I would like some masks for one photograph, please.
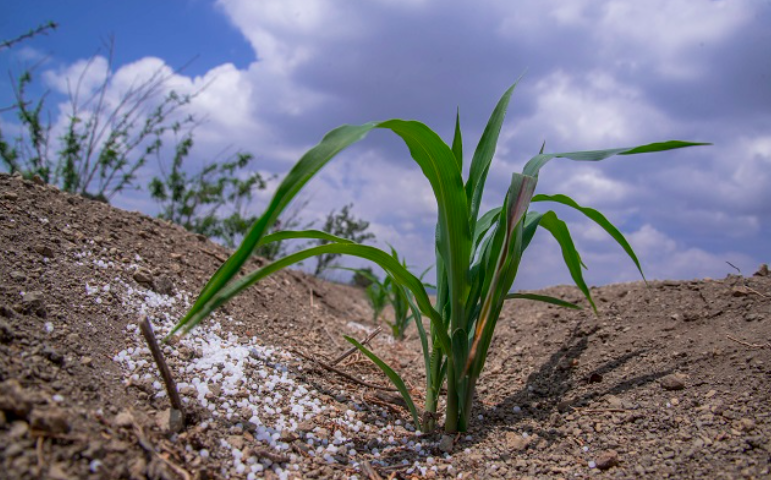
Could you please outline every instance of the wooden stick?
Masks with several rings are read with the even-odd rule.
[[[38,475],[42,478],[44,466],[43,444],[44,438],[42,437],[38,437],[36,442],[37,464],[38,470]]]
[[[184,423],[184,409],[175,383],[170,370],[159,347],[148,319],[145,317],[139,322],[140,329],[149,347],[154,360],[159,369],[167,391],[170,401],[172,407],[180,412]]]
[[[330,365],[334,366],[338,364],[351,355],[352,355],[358,351],[357,347],[354,346],[345,352],[330,363]],[[362,345],[367,346],[371,340],[375,338],[378,334],[382,332],[382,327],[377,327],[374,331],[369,334],[364,340],[360,342]]]
[[[137,439],[139,446],[149,454],[163,462],[176,473],[185,480],[191,480],[192,478],[188,472],[178,465],[177,465],[163,455],[159,454],[155,449],[151,442],[145,436],[142,426],[134,421],[133,424],[133,431]]]
[[[253,451],[256,456],[267,459],[274,463],[286,463],[290,461],[290,459],[284,456],[266,449],[258,449]]]
[[[321,323],[322,327],[324,331],[336,347],[340,348],[340,345],[334,337],[327,328],[325,324]]]
[[[377,472],[371,465],[367,460],[361,463],[362,472],[368,476],[369,480],[382,480],[382,478]]]
[[[763,294],[758,291],[753,289],[750,287],[745,285],[745,288],[752,293],[754,293],[764,298],[768,298],[768,296]]]
[[[572,407],[577,411],[581,413],[625,413],[631,411],[627,409],[614,408],[598,409],[592,409],[576,407]]]
[[[761,344],[751,344],[747,342],[738,339],[734,337],[729,334],[725,335],[731,340],[745,346],[752,348],[771,348],[771,343]]]
[[[204,248],[200,248],[201,251],[224,263],[229,259],[215,252],[210,251]]]
[[[397,389],[368,383],[359,379],[319,360],[310,357],[295,349],[291,349],[292,352],[306,359],[319,365],[324,368],[333,372],[353,382],[370,388],[389,391],[398,391]]]

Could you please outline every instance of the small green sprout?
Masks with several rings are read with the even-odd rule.
[[[392,307],[394,316],[393,322],[386,321],[390,327],[394,338],[398,340],[404,339],[405,332],[411,320],[421,321],[420,310],[414,307],[414,300],[410,291],[405,289],[389,275],[382,281],[369,270],[343,267],[335,267],[340,269],[352,271],[372,282],[365,289],[368,301],[373,310],[373,322],[376,323],[385,308],[389,303]],[[399,258],[398,254],[394,247],[390,245],[392,257],[401,263],[404,268],[408,268],[405,262]],[[428,267],[419,277],[421,281],[432,267]],[[425,287],[433,288],[432,285],[423,283]]]

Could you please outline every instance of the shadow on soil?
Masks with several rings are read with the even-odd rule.
[[[639,349],[625,354],[601,365],[585,376],[577,377],[575,366],[588,347],[590,337],[598,331],[599,327],[587,331],[582,329],[582,324],[578,323],[560,349],[551,355],[548,361],[528,377],[523,387],[494,406],[486,406],[476,401],[473,408],[471,427],[469,433],[474,444],[481,443],[491,436],[500,436],[502,432],[514,431],[523,420],[531,418],[544,427],[527,432],[531,435],[536,434],[550,445],[562,439],[564,435],[555,428],[561,420],[551,417],[588,404],[591,400],[608,395],[617,395],[651,383],[673,372],[674,367],[631,378],[613,385],[602,386],[605,376],[645,353],[648,349]],[[398,463],[406,459],[412,461],[415,453],[402,451],[382,458],[387,463]],[[597,383],[599,388],[580,396],[574,397],[569,394],[581,383]],[[434,434],[437,442],[443,433],[440,427]],[[522,410],[516,414],[513,410],[516,405]],[[501,458],[518,453],[513,452],[504,454]],[[480,422],[476,417],[481,414],[484,420]]]
[[[473,416],[483,415],[484,422],[472,421],[472,436],[474,443],[479,442],[491,435],[501,435],[501,427],[506,431],[514,431],[519,423],[526,418],[534,418],[538,423],[549,427],[528,432],[546,440],[550,445],[565,436],[553,427],[560,421],[551,417],[558,413],[563,413],[589,404],[591,400],[608,395],[617,395],[651,383],[673,372],[674,367],[634,377],[616,384],[603,387],[604,377],[642,354],[646,353],[648,349],[639,349],[625,354],[598,367],[585,376],[577,377],[574,367],[588,346],[589,339],[599,328],[583,331],[579,322],[561,348],[550,357],[539,369],[528,377],[523,388],[491,408],[475,401]],[[594,391],[573,398],[570,393],[579,383],[594,383],[599,385]],[[521,412],[514,412],[515,405],[520,408]]]

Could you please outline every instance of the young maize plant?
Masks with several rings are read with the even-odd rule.
[[[372,282],[366,289],[367,299],[373,309],[373,322],[377,323],[381,313],[388,304],[392,305],[394,317],[393,322],[386,320],[392,332],[393,338],[399,340],[404,339],[405,332],[411,320],[421,321],[420,310],[413,307],[414,301],[409,290],[406,290],[387,274],[382,283],[379,278],[366,270],[343,267],[335,267],[340,269],[353,271],[367,278]],[[400,260],[397,251],[389,244],[393,258],[400,262],[404,268],[408,268],[404,260]],[[419,277],[421,282],[433,265],[424,271]],[[433,285],[424,283],[424,287],[434,288]]]
[[[377,323],[380,316],[388,303],[388,286],[376,280],[366,288],[366,293],[368,301],[373,310],[373,322]]]
[[[303,156],[282,181],[265,211],[254,224],[239,247],[211,278],[188,313],[181,319],[172,332],[190,330],[216,309],[266,276],[315,255],[334,253],[356,256],[376,263],[402,288],[411,292],[410,307],[430,320],[429,332],[419,320],[415,322],[422,345],[426,376],[425,413],[420,414],[404,382],[394,370],[353,338],[345,337],[385,373],[404,397],[416,425],[424,431],[431,431],[435,426],[439,396],[446,381],[446,405],[444,429],[448,432],[464,431],[468,428],[475,388],[486,361],[496,324],[505,300],[513,298],[525,298],[573,308],[577,306],[558,299],[538,295],[510,293],[523,254],[539,226],[549,232],[559,243],[564,261],[575,283],[596,311],[590,292],[582,276],[582,262],[566,225],[553,211],[539,212],[528,210],[533,203],[555,202],[574,208],[595,222],[617,241],[642,273],[638,260],[622,234],[598,211],[581,205],[565,195],[534,195],[540,169],[552,159],[599,161],[614,155],[631,155],[662,151],[704,144],[680,141],[669,141],[628,148],[551,154],[540,153],[527,162],[522,173],[513,173],[503,205],[479,215],[486,180],[504,117],[516,83],[503,94],[492,114],[472,157],[467,180],[462,179],[463,164],[462,139],[458,115],[452,144],[448,145],[433,131],[420,122],[397,119],[360,125],[344,125],[329,132],[320,142]],[[362,139],[374,128],[388,129],[400,137],[427,179],[436,197],[438,213],[435,241],[437,299],[433,305],[421,280],[412,274],[393,256],[374,247],[359,244],[318,231],[283,231],[267,235],[268,229],[304,185],[331,159],[343,149]],[[326,239],[331,243],[293,253],[240,278],[236,274],[255,249],[267,243],[291,238]]]
[[[372,323],[377,323],[383,311],[388,304],[390,299],[389,293],[391,282],[390,277],[386,276],[385,280],[381,282],[379,278],[369,271],[361,269],[342,267],[332,267],[332,268],[351,271],[368,279],[371,283],[365,289],[367,300],[373,311]]]

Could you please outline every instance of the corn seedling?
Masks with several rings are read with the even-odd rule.
[[[703,144],[679,141],[669,141],[628,148],[550,154],[540,153],[527,162],[522,173],[513,173],[503,204],[480,215],[482,195],[502,124],[515,84],[504,93],[491,116],[471,160],[468,178],[463,180],[463,153],[459,114],[456,118],[454,138],[450,146],[423,123],[396,119],[359,125],[344,125],[329,132],[320,142],[303,156],[282,181],[265,211],[254,224],[239,247],[211,278],[188,313],[181,319],[172,332],[190,330],[216,309],[266,276],[310,257],[329,253],[356,256],[376,263],[403,289],[410,291],[414,299],[410,307],[430,320],[428,332],[419,321],[415,322],[421,342],[426,375],[425,414],[421,416],[403,380],[392,368],[353,338],[345,337],[385,373],[403,396],[416,425],[426,432],[434,428],[439,396],[446,382],[446,415],[444,427],[447,432],[465,431],[468,427],[476,383],[483,369],[498,318],[505,301],[512,298],[526,298],[571,308],[577,306],[559,299],[539,295],[510,293],[523,254],[539,226],[550,233],[557,241],[572,279],[596,311],[591,295],[582,275],[583,263],[574,245],[567,226],[552,210],[542,213],[528,210],[533,203],[555,202],[574,208],[595,222],[617,241],[642,273],[638,259],[623,235],[598,211],[580,205],[565,195],[534,195],[540,169],[554,158],[598,162],[614,155],[632,155],[669,150]],[[404,141],[412,157],[428,180],[436,198],[438,213],[435,241],[437,301],[432,304],[421,280],[406,269],[397,259],[382,250],[318,231],[285,231],[267,234],[269,228],[292,199],[323,166],[343,149],[360,140],[375,128],[391,130]],[[325,239],[330,243],[293,253],[242,277],[237,274],[254,249],[264,244],[289,238]]]
[[[369,269],[359,269],[335,266],[330,268],[335,269],[352,271],[357,275],[367,280],[369,284],[365,289],[365,293],[369,304],[373,311],[373,316],[372,321],[377,324],[381,314],[389,302],[389,291],[391,283],[390,276],[381,282],[379,278]]]
[[[366,289],[367,298],[370,305],[373,309],[373,322],[377,323],[382,312],[389,303],[392,307],[394,315],[393,322],[386,320],[392,332],[393,337],[398,340],[403,339],[406,330],[411,320],[420,321],[421,317],[418,309],[412,309],[414,300],[409,290],[405,289],[389,275],[382,281],[370,271],[343,267],[336,267],[345,270],[350,270],[368,279],[371,283]],[[400,259],[395,249],[390,245],[392,257],[401,263],[404,268],[408,268],[405,262]],[[428,267],[419,277],[421,281],[432,267]],[[424,287],[434,288],[432,285],[424,283]]]
[[[369,304],[373,310],[373,322],[377,323],[380,316],[388,303],[389,295],[390,277],[387,277],[385,281],[381,282],[376,276],[364,271],[358,272],[373,281],[365,290]]]

